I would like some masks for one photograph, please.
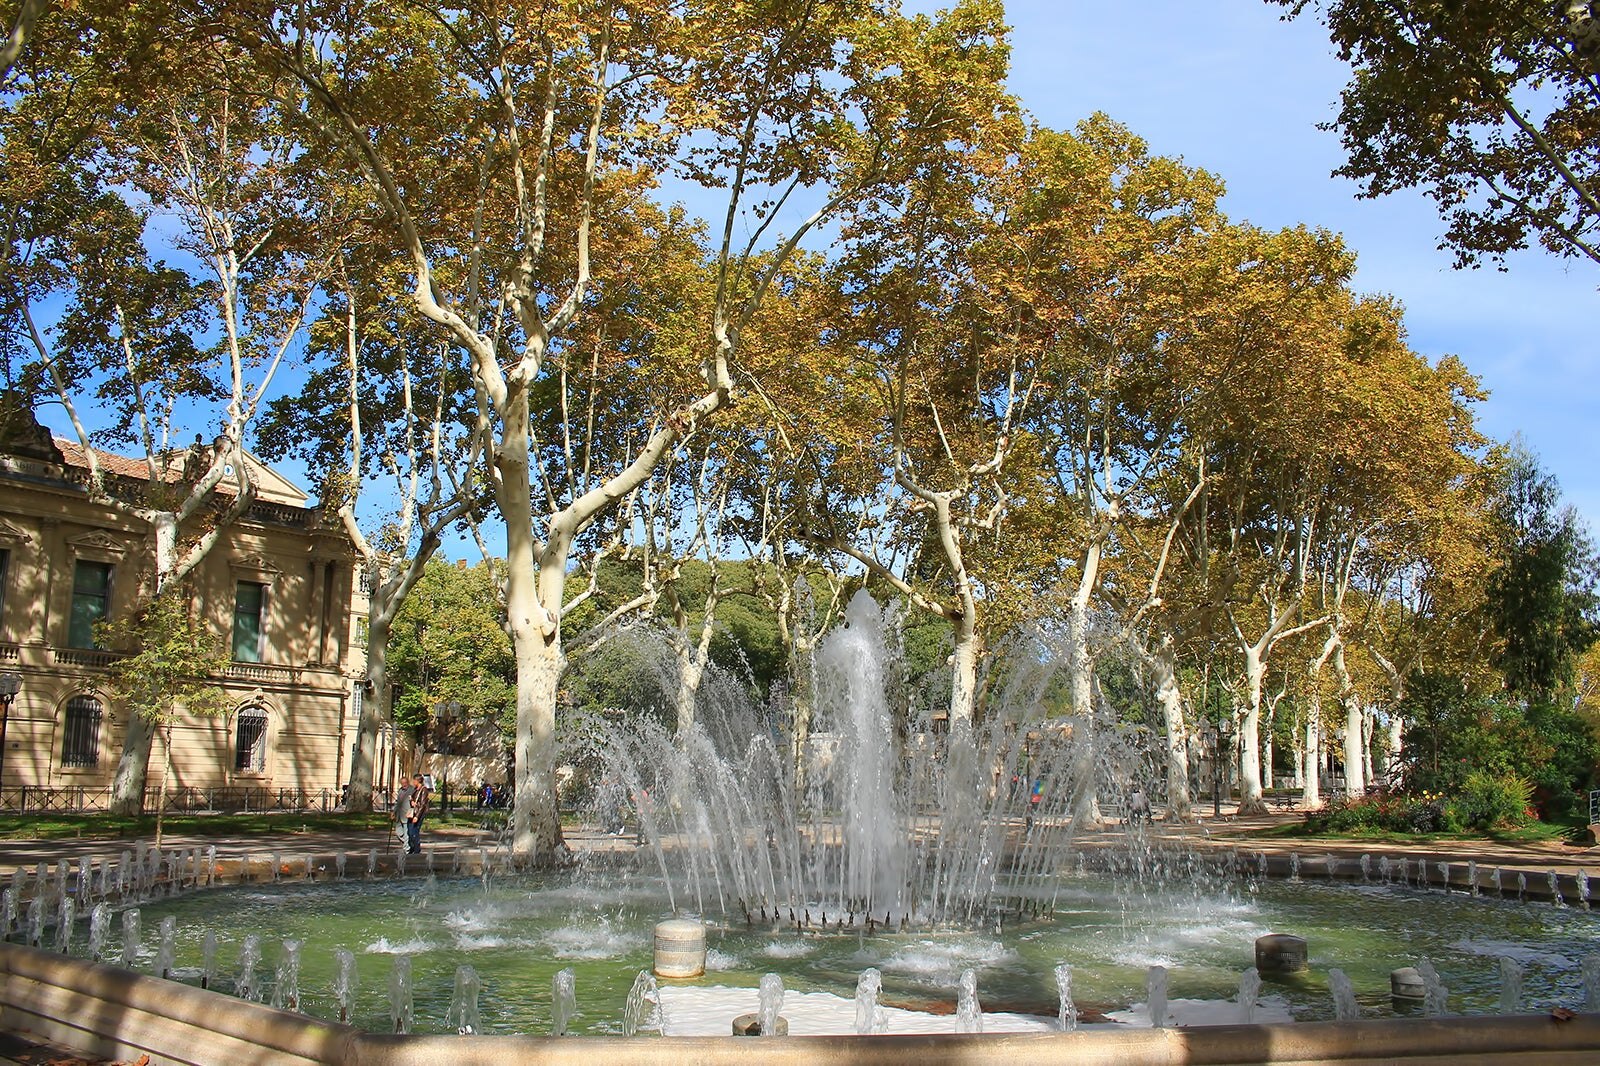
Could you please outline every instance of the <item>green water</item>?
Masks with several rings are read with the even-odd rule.
[[[1581,1005],[1580,960],[1600,947],[1600,912],[1394,887],[1271,882],[1115,890],[1091,875],[1062,882],[1054,917],[1000,930],[804,933],[763,924],[709,929],[709,973],[699,983],[755,988],[764,972],[779,972],[790,989],[852,996],[859,971],[870,965],[882,970],[885,1003],[914,1007],[953,1003],[960,971],[976,967],[983,1008],[1055,1015],[1054,965],[1072,963],[1076,998],[1083,1009],[1120,1009],[1143,999],[1147,966],[1166,965],[1172,999],[1230,999],[1253,956],[1254,938],[1269,932],[1292,932],[1309,940],[1311,972],[1288,981],[1267,981],[1262,998],[1280,1000],[1300,1019],[1332,1017],[1325,971],[1335,965],[1350,975],[1368,1017],[1389,1014],[1388,972],[1427,955],[1450,987],[1452,1012],[1489,1014],[1497,1007],[1500,954],[1524,962],[1527,1009]],[[218,934],[218,990],[232,990],[240,944],[251,932],[262,937],[261,982],[270,990],[282,939],[302,939],[301,1008],[314,1016],[337,1017],[332,986],[335,948],[354,951],[360,976],[355,1023],[377,1032],[389,1028],[388,976],[396,953],[413,958],[416,1032],[443,1032],[457,965],[470,962],[483,979],[481,1007],[487,1032],[543,1034],[551,1028],[551,977],[564,966],[575,970],[579,1012],[573,1032],[620,1033],[622,1007],[635,975],[652,964],[652,923],[667,915],[665,900],[650,885],[595,874],[499,878],[486,887],[473,877],[235,886],[142,905],[143,970],[151,966],[161,917],[177,916],[177,978],[198,984],[205,933]],[[113,922],[110,942],[120,945],[120,922]]]

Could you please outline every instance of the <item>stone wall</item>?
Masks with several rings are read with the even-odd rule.
[[[484,1066],[700,1063],[709,1066],[746,1066],[755,1050],[747,1039],[490,1036],[393,1036],[369,1034],[209,991],[13,944],[0,944],[0,1028],[87,1055],[130,1060],[149,1054],[152,1066],[217,1066],[248,1063],[252,1066]],[[1042,1035],[755,1038],[764,1066],[838,1063],[865,1066],[969,1066],[1073,1063],[1077,1066],[1166,1066],[1236,1063],[1428,1064],[1577,1066],[1600,1061],[1600,1018],[1584,1015],[1561,1021],[1543,1016],[1406,1019],[1170,1029],[1106,1029]]]

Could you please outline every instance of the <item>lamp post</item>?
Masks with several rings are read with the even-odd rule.
[[[6,727],[11,706],[22,685],[22,678],[20,673],[9,671],[0,674],[0,783],[3,783],[3,768],[5,752],[5,741]]]
[[[1210,747],[1213,766],[1213,817],[1220,817],[1221,797],[1223,773],[1223,757],[1231,748],[1230,740],[1231,720],[1223,715],[1214,726],[1208,721],[1202,725],[1201,732],[1202,740]]]
[[[437,701],[432,709],[435,724],[442,724],[443,729],[433,734],[449,743],[449,735],[455,721],[462,716],[466,706],[459,701],[453,699]],[[449,810],[449,802],[448,779],[441,774],[439,781],[441,800],[441,812],[447,814]],[[454,750],[452,746],[449,753],[453,754]]]

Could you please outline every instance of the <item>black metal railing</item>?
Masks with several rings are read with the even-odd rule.
[[[165,799],[167,811],[188,812],[268,813],[277,812],[331,812],[343,803],[343,795],[340,789],[307,789],[246,786],[220,786],[216,787],[185,787],[169,789]],[[41,813],[56,812],[89,813],[110,811],[112,790],[107,786],[25,786],[0,788],[0,813]],[[158,788],[147,788],[142,806],[147,813],[155,811],[160,801]],[[375,803],[387,798],[375,795]]]

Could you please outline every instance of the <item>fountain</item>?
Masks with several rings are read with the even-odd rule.
[[[202,948],[202,958],[200,988],[209,989],[215,987],[217,972],[216,958],[218,942],[217,934],[213,932],[208,932],[205,937]]]
[[[479,1005],[481,982],[473,966],[463,964],[457,968],[447,1024],[456,1026],[457,1033],[464,1036],[482,1032],[482,1021]]]
[[[781,976],[775,973],[768,973],[761,978],[758,991],[758,1010],[759,1034],[763,1037],[771,1037],[780,1035],[778,1024],[785,996],[785,990]]]
[[[574,970],[569,967],[557,971],[552,980],[552,1017],[551,1036],[567,1036],[571,1019],[577,1014]]]
[[[56,925],[55,951],[60,954],[69,954],[75,917],[75,904],[72,898],[63,896],[57,918]]]
[[[855,1033],[862,1035],[885,1032],[887,1022],[878,1004],[882,983],[881,972],[874,967],[868,967],[858,976],[855,1001]]]
[[[154,968],[156,974],[164,978],[170,977],[175,960],[176,918],[172,915],[167,915],[160,920],[158,938],[158,946]]]
[[[1341,1021],[1355,1021],[1360,1019],[1360,1011],[1351,979],[1340,968],[1330,968],[1328,975],[1330,992],[1334,1005],[1335,1019]]]
[[[298,1012],[300,1008],[300,978],[302,941],[295,939],[282,940],[280,960],[276,969],[272,1003],[274,1007]]]
[[[359,988],[358,973],[354,953],[346,948],[340,948],[335,951],[335,975],[332,987],[334,998],[337,1005],[337,1020],[342,1023],[349,1023],[353,1017],[353,1008]]]
[[[133,969],[141,948],[140,911],[138,907],[131,907],[122,913],[123,950],[121,964],[124,968]]]
[[[1253,966],[1243,972],[1240,979],[1238,995],[1239,1021],[1244,1024],[1253,1023],[1262,982],[1259,970]]]
[[[1448,1008],[1448,990],[1430,959],[1422,958],[1416,966],[1424,982],[1424,1014],[1431,1017],[1443,1016]]]
[[[239,998],[250,1001],[260,1001],[262,994],[256,970],[261,958],[260,937],[256,934],[246,935],[240,950],[238,962],[238,975],[235,982],[235,995]]]
[[[1523,989],[1524,971],[1520,963],[1508,956],[1502,956],[1499,961],[1499,969],[1501,984],[1499,1008],[1501,1014],[1517,1014],[1523,1012]]]
[[[738,916],[794,910],[802,926],[959,924],[978,928],[1041,905],[1102,782],[1129,781],[1143,754],[1124,735],[1080,718],[1034,721],[1028,730],[1004,714],[977,728],[960,721],[945,735],[925,713],[901,737],[891,725],[884,670],[893,660],[885,643],[882,612],[863,592],[851,601],[844,624],[817,649],[813,732],[805,745],[800,775],[759,714],[734,703],[703,714],[682,735],[649,718],[611,735],[600,753],[606,778],[633,800],[645,847],[666,888],[670,911]],[[1043,684],[1043,677],[1028,675],[1015,684]]]
[[[1059,998],[1058,1021],[1060,1029],[1065,1032],[1074,1031],[1078,1026],[1078,1011],[1072,995],[1072,967],[1064,963],[1053,968]],[[870,972],[877,974],[875,970]]]
[[[407,1034],[412,1031],[414,1018],[414,1005],[412,971],[412,959],[406,955],[396,955],[393,960],[388,984],[390,1011],[391,1031],[396,1034]]]
[[[602,749],[583,753],[631,797],[642,844],[593,854],[569,871],[509,873],[503,848],[439,853],[453,875],[381,876],[375,848],[362,878],[342,853],[315,876],[252,878],[248,887],[144,903],[149,920],[222,930],[231,946],[243,935],[237,992],[256,1001],[261,936],[286,946],[271,998],[285,1005],[373,1030],[566,1034],[574,1028],[576,975],[583,975],[589,1035],[689,1026],[705,1003],[734,1003],[700,1031],[724,1033],[759,984],[762,1014],[773,1001],[802,1032],[1066,1031],[1079,1026],[1079,1013],[1101,1025],[1144,993],[1150,1026],[1197,1024],[1185,1012],[1208,1009],[1210,1021],[1358,1018],[1354,991],[1384,987],[1397,960],[1383,956],[1390,928],[1413,930],[1413,951],[1425,951],[1449,973],[1458,1004],[1478,1012],[1492,1009],[1498,989],[1484,944],[1520,943],[1513,906],[1471,901],[1470,892],[1427,896],[1430,920],[1418,928],[1408,862],[1378,856],[1378,884],[1331,884],[1342,872],[1336,855],[1288,856],[1289,882],[1268,878],[1268,855],[1198,853],[1149,832],[1079,834],[1098,796],[1115,794],[1154,765],[1147,734],[1101,717],[1052,719],[1026,691],[1038,679],[1019,669],[1017,712],[946,734],[924,713],[893,730],[885,689],[895,690],[892,652],[874,604],[853,602],[848,624],[819,650],[811,736],[796,774],[781,722],[746,704],[724,706],[714,683],[695,723],[681,738],[654,720],[607,726]],[[1266,929],[1289,929],[1338,963],[1328,995],[1316,980],[1275,980],[1264,998],[1259,972],[1237,976],[1239,955]],[[665,919],[691,918],[703,926],[705,976],[659,987],[651,965],[651,930]],[[1575,907],[1542,912],[1553,955],[1579,959],[1600,921]],[[155,967],[215,988],[217,932],[204,933],[204,961],[195,965],[198,931]],[[1556,1002],[1577,967],[1530,966],[1521,1000],[1532,1009]],[[168,863],[167,885],[151,885],[145,850],[101,872],[106,886],[162,892],[180,877]],[[1424,961],[1430,1014],[1445,1010],[1446,993],[1432,962]],[[834,1000],[832,1029],[804,1029],[815,999]],[[138,959],[138,909],[124,912],[124,958]],[[1167,1000],[1168,971],[1194,999]],[[1428,862],[1417,858],[1417,888],[1431,891]],[[496,1004],[487,1019],[475,1008],[480,988]],[[97,904],[102,945],[113,910]],[[247,893],[252,932],[236,929]],[[1372,881],[1372,856],[1360,857],[1361,883]],[[13,880],[12,905],[29,898]]]
[[[653,1025],[659,1029],[659,993],[656,979],[647,971],[640,971],[633,983],[624,1005],[622,1036],[629,1037],[637,1035],[641,1029]]]

